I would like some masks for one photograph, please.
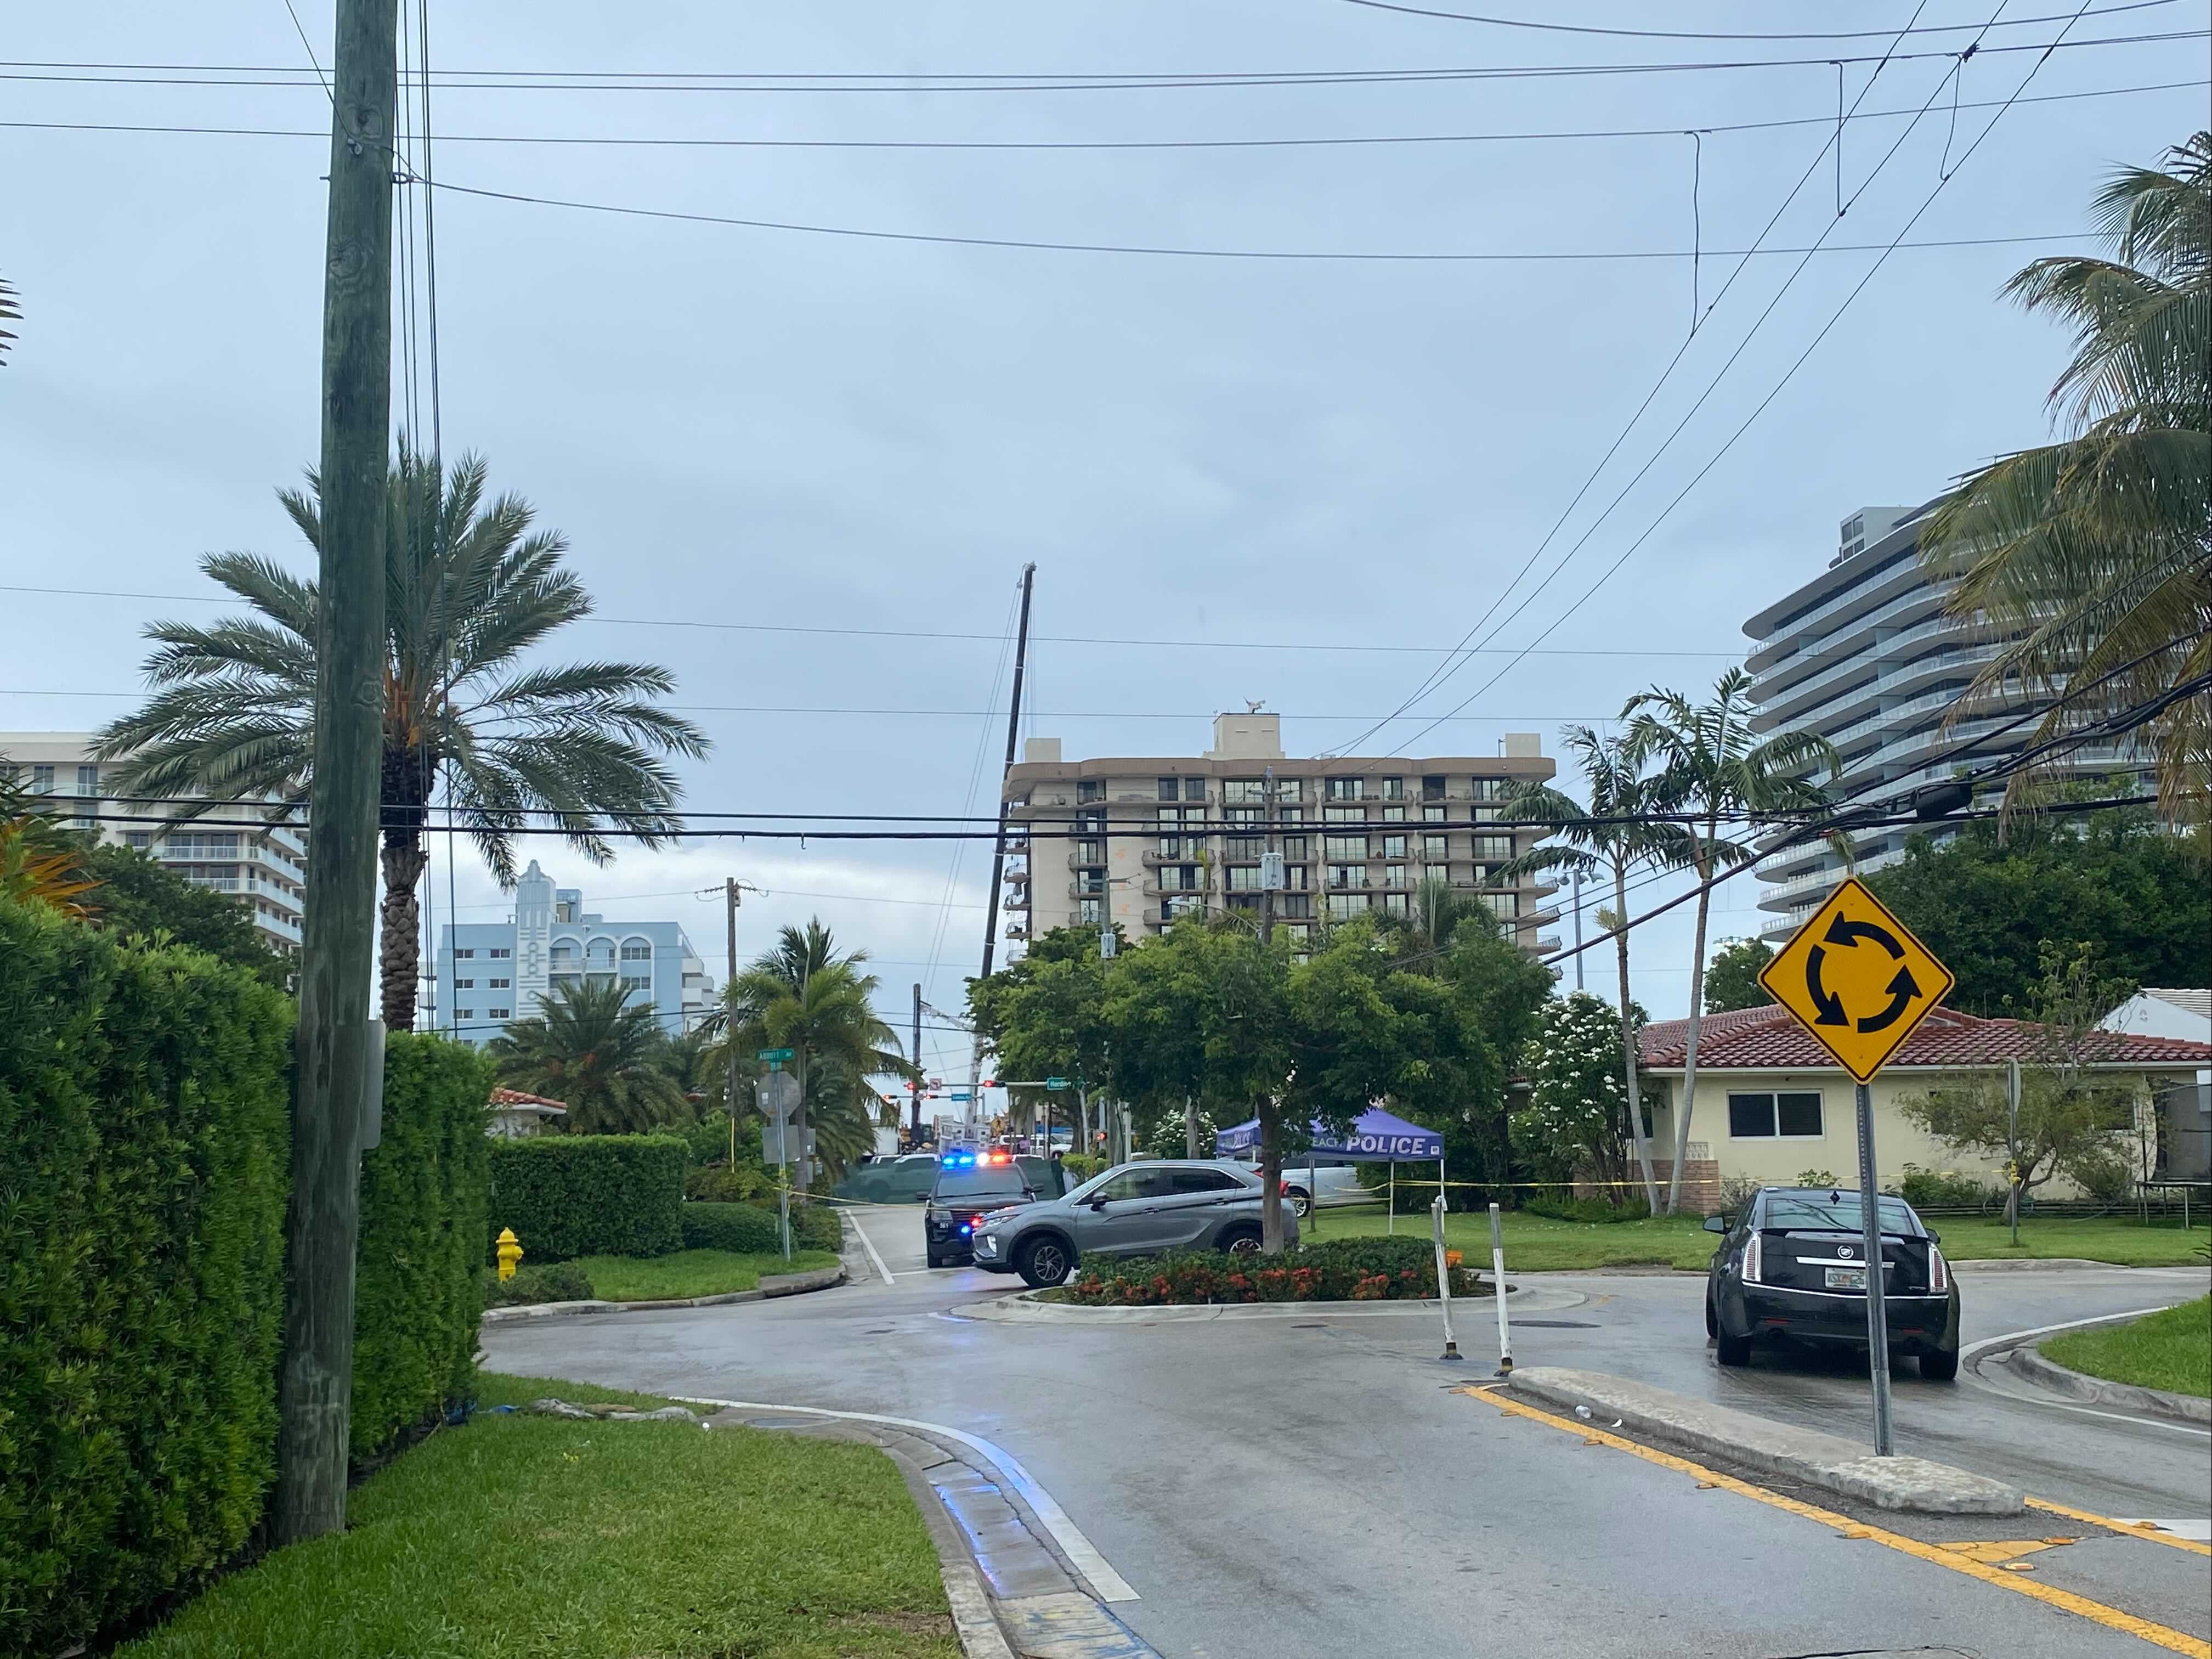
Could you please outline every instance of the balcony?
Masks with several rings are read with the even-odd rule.
[[[1139,890],[1146,899],[1178,899],[1188,898],[1196,904],[1206,896],[1206,889],[1176,886],[1172,887],[1164,886],[1152,880],[1146,880]]]
[[[1006,911],[1027,911],[1032,907],[1026,890],[1018,890],[1003,896],[1000,908]]]
[[[1771,651],[1791,637],[1821,632],[1824,625],[1864,600],[1869,589],[1893,585],[1902,579],[1911,584],[1904,592],[1880,604],[1863,616],[1852,618],[1847,626],[1853,629],[1870,624],[1920,603],[1940,602],[1943,595],[1920,578],[1910,563],[1882,571],[1871,581],[1856,581],[1788,624],[1756,641],[1748,654],[1756,655]]]

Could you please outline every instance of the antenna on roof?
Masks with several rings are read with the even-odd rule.
[[[1255,714],[1262,711],[1266,699],[1260,700],[1246,700],[1248,714]]]

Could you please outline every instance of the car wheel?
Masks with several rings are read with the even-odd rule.
[[[1921,1376],[1928,1381],[1944,1382],[1954,1381],[1958,1373],[1960,1357],[1957,1349],[1925,1351],[1918,1357]]]
[[[1261,1249],[1262,1239],[1259,1230],[1249,1227],[1239,1227],[1228,1230],[1221,1237],[1218,1248],[1230,1255],[1241,1257],[1255,1255]]]
[[[1716,1331],[1716,1358],[1719,1364],[1729,1367],[1741,1367],[1748,1364],[1751,1352],[1751,1341],[1748,1336],[1733,1337],[1723,1330]]]
[[[1069,1250],[1058,1238],[1048,1236],[1025,1241],[1018,1249],[1014,1259],[1016,1270],[1030,1288],[1046,1288],[1064,1284],[1073,1265]]]
[[[1709,1291],[1705,1304],[1705,1320],[1706,1332],[1709,1339],[1717,1337],[1719,1333],[1718,1321],[1712,1297]]]
[[[1309,1216],[1313,1206],[1312,1200],[1310,1194],[1303,1189],[1293,1188],[1285,1195],[1290,1201],[1294,1212],[1299,1219],[1304,1220]]]
[[[927,1257],[927,1267],[931,1269],[940,1268],[945,1265],[945,1258],[935,1253],[929,1253]]]

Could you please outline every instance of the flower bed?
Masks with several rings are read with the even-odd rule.
[[[1323,1241],[1276,1258],[1176,1250],[1150,1257],[1085,1261],[1064,1291],[1064,1301],[1093,1306],[1180,1305],[1267,1302],[1409,1299],[1433,1297],[1437,1291],[1434,1248],[1425,1239],[1384,1237]],[[1487,1295],[1472,1270],[1461,1267],[1453,1250],[1450,1268],[1454,1296]]]

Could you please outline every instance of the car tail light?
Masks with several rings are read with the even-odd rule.
[[[1762,1281],[1762,1235],[1754,1231],[1746,1246],[1741,1261],[1741,1277],[1745,1282],[1756,1283]]]
[[[1948,1264],[1939,1248],[1931,1245],[1929,1252],[1929,1288],[1931,1292],[1948,1292]]]

